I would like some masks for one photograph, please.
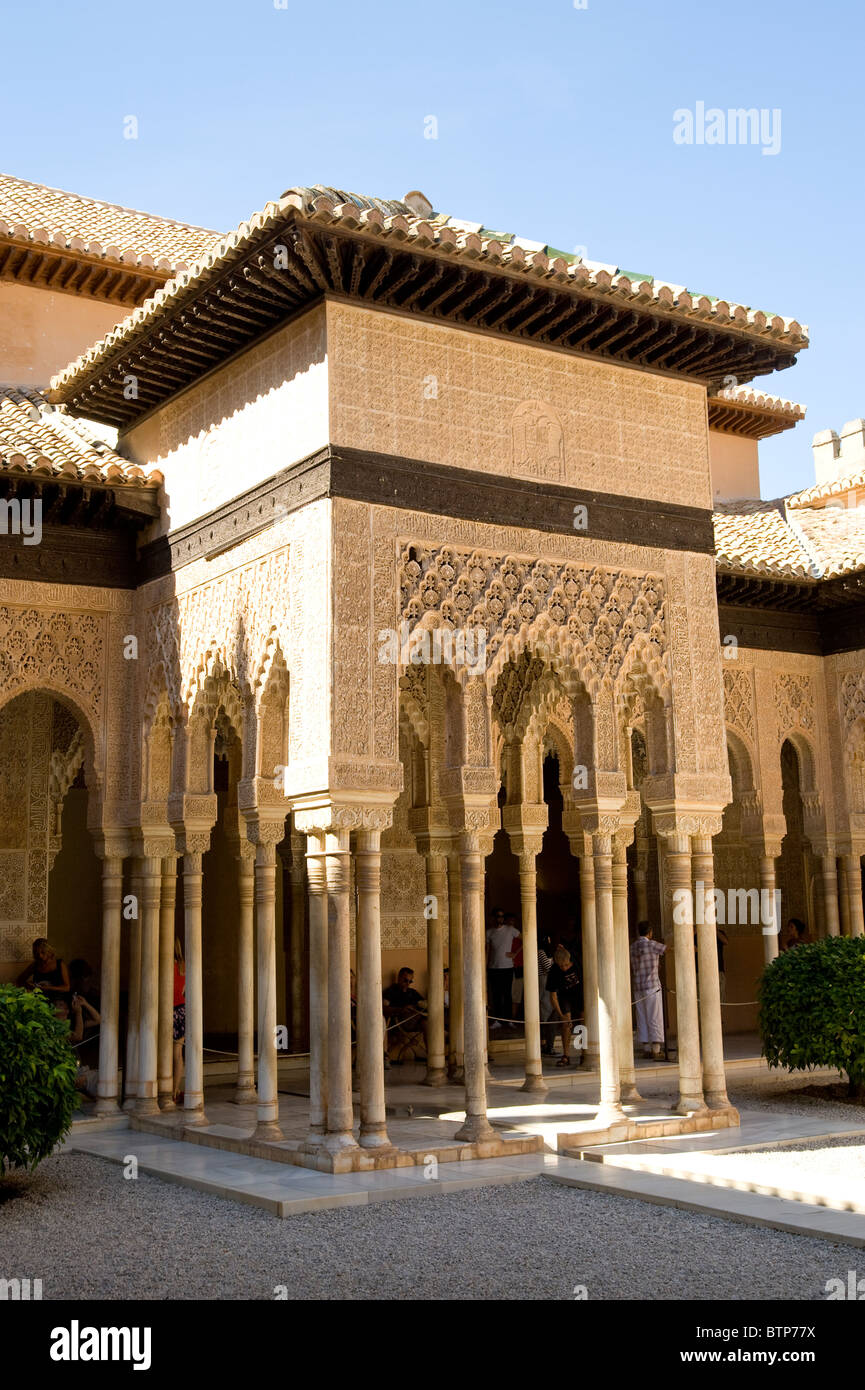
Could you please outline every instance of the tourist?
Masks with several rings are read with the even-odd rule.
[[[70,998],[70,983],[68,970],[63,960],[57,958],[56,954],[46,938],[37,938],[32,945],[33,962],[18,976],[17,984],[32,989],[40,989],[55,1006],[58,1017],[67,1018]]]
[[[77,994],[94,1008],[98,1010],[99,1002],[99,995],[94,983],[94,973],[87,961],[82,958],[75,958],[69,964],[70,993],[73,995]]]
[[[514,976],[514,961],[515,945],[521,938],[513,918],[509,924],[502,909],[496,909],[493,914],[493,921],[486,934],[487,948],[488,1011],[491,1019],[490,1029],[497,1030],[510,1021],[512,1014],[512,987]]]
[[[398,971],[397,981],[383,990],[384,1016],[389,1025],[397,1025],[390,1028],[387,1052],[395,1045],[408,1046],[419,1033],[426,1039],[426,1020],[423,1012],[424,998],[413,986],[414,972],[411,968],[403,967]]]
[[[546,985],[555,1017],[560,1020],[563,1055],[556,1065],[562,1068],[571,1066],[570,1047],[573,1024],[582,1014],[580,977],[567,946],[559,945],[555,950],[553,963],[547,976]],[[579,1061],[583,1060],[582,1050]]]
[[[786,930],[787,934],[784,944],[784,949],[789,950],[796,947],[809,944],[811,939],[806,923],[796,918],[790,918],[787,923]]]
[[[638,936],[630,946],[630,958],[633,975],[637,1041],[643,1048],[644,1057],[659,1057],[664,1037],[662,996],[658,970],[660,959],[666,949],[666,944],[653,940],[653,926],[645,921],[638,924]]]
[[[185,964],[182,947],[179,938],[175,938],[174,957],[173,1008],[173,1100],[178,1105],[183,1099],[182,1087],[184,1072],[185,1010]]]
[[[69,1038],[70,1043],[76,1044],[84,1041],[87,1030],[91,1031],[99,1026],[101,1022],[101,1015],[84,997],[75,993],[72,997],[70,1009],[71,1027]]]
[[[553,964],[553,946],[552,939],[548,932],[544,932],[539,938],[538,953],[539,1016],[541,1021],[541,1053],[552,1055],[553,1048],[552,1029],[545,1025],[550,1018],[552,1007],[547,985],[548,974]]]

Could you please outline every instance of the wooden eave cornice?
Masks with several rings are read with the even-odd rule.
[[[171,274],[152,267],[107,261],[102,257],[93,256],[51,244],[36,244],[3,237],[0,241],[0,280],[11,281],[27,286],[113,303],[129,309],[135,308],[165,284]]]
[[[219,262],[178,289],[155,317],[131,327],[122,340],[60,382],[48,398],[66,403],[72,412],[124,428],[324,296],[336,296],[383,309],[577,353],[590,353],[611,362],[685,376],[717,391],[725,374],[734,372],[741,382],[791,365],[797,360],[789,344],[735,323],[705,323],[672,308],[623,299],[608,288],[575,284],[551,268],[518,268],[488,260],[485,253],[454,255],[454,247],[419,244],[423,239],[406,240],[308,218],[289,207],[279,223],[257,228]],[[137,381],[137,400],[126,400],[123,383],[131,376]],[[279,255],[288,268],[275,269]]]
[[[61,475],[49,475],[12,470],[0,470],[0,497],[40,497],[43,505],[43,522],[52,524],[85,525],[101,529],[145,525],[161,515],[157,488],[125,484],[119,485],[94,479],[76,479]]]
[[[833,578],[775,578],[745,575],[718,571],[716,578],[718,603],[730,605],[810,613],[862,604],[865,599],[865,570]]]
[[[795,427],[802,417],[799,413],[793,414],[745,402],[735,402],[710,396],[708,402],[708,421],[710,429],[752,439],[761,439]]]

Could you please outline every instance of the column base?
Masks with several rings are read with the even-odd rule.
[[[471,1142],[477,1142],[497,1137],[496,1132],[485,1115],[467,1115],[466,1120],[456,1132],[454,1138]]]
[[[137,1097],[129,1096],[123,1102],[121,1108],[124,1113],[135,1113],[137,1106]]]
[[[136,1102],[135,1113],[138,1115],[152,1115],[160,1113],[160,1108],[156,1096],[140,1097]]]
[[[285,1137],[278,1122],[274,1120],[259,1120],[252,1134],[251,1138],[258,1141],[277,1142],[283,1140]]]
[[[183,1122],[183,1126],[187,1128],[195,1128],[208,1125],[209,1121],[205,1113],[203,1106],[188,1110],[184,1107],[182,1111]]]
[[[705,1101],[708,1108],[717,1110],[724,1109],[730,1109],[730,1102],[727,1094],[725,1090],[707,1090],[705,1093]]]
[[[242,1105],[247,1105],[258,1104],[258,1096],[255,1087],[240,1087],[236,1089],[233,1099],[235,1104]]]
[[[582,1072],[589,1072],[598,1071],[600,1066],[600,1060],[599,1053],[586,1049],[584,1052],[584,1058],[580,1068]]]
[[[95,1104],[94,1114],[98,1116],[115,1116],[121,1113],[121,1111],[116,1097],[98,1097]]]
[[[171,1112],[176,1110],[177,1106],[171,1093],[159,1095],[158,1100],[160,1112]]]
[[[628,1084],[626,1083],[621,1085],[621,1099],[623,1104],[629,1104],[638,1102],[643,1099],[635,1084]]]
[[[362,1130],[359,1136],[359,1146],[365,1149],[373,1149],[379,1152],[386,1152],[393,1151],[395,1147],[390,1140],[384,1127],[365,1132]]]
[[[323,1125],[321,1126],[316,1125],[310,1127],[306,1137],[299,1147],[301,1152],[311,1154],[317,1153],[321,1147],[325,1136],[325,1130]]]
[[[448,1076],[445,1068],[436,1068],[428,1070],[421,1084],[433,1087],[438,1087],[448,1084]]]
[[[465,1071],[463,1065],[458,1065],[448,1070],[448,1079],[451,1084],[460,1085],[464,1085],[465,1081]]]
[[[522,1085],[519,1089],[524,1092],[547,1092],[549,1089],[542,1075],[536,1074],[527,1074]]]
[[[674,1113],[682,1114],[697,1113],[704,1113],[708,1108],[701,1094],[689,1096],[680,1094],[676,1104],[672,1107]]]
[[[328,1153],[334,1154],[357,1148],[358,1144],[351,1132],[333,1132],[325,1135],[319,1146]]]
[[[607,1128],[617,1125],[628,1125],[628,1119],[620,1104],[608,1103],[600,1106],[594,1117],[594,1123],[599,1127]]]

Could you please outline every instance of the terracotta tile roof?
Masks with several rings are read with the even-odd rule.
[[[821,578],[830,579],[865,568],[865,507],[823,507],[796,510],[790,518],[791,524],[799,530],[808,548],[819,564]]]
[[[420,250],[490,273],[509,273],[546,288],[579,290],[610,301],[617,312],[657,310],[688,328],[713,330],[733,335],[745,345],[756,344],[775,353],[793,354],[808,345],[808,329],[795,320],[702,294],[655,278],[577,257],[542,244],[435,213],[422,217],[405,202],[372,198],[320,186],[290,188],[278,202],[271,202],[201,255],[196,263],[163,286],[97,344],[53,378],[51,385],[58,399],[71,399],[112,361],[143,343],[155,322],[190,303],[294,221],[324,228],[338,226],[395,252]]]
[[[130,486],[157,490],[164,478],[158,470],[146,473],[117,454],[100,436],[98,427],[88,427],[87,422],[73,418],[47,402],[38,390],[28,387],[0,386],[0,475],[11,474],[27,475],[44,479],[53,478],[119,487]]]
[[[0,173],[0,238],[34,246],[57,247],[125,265],[155,268],[169,274],[178,272],[201,257],[219,240],[221,233],[25,181]]]
[[[787,498],[787,506],[794,509],[813,507],[814,505],[859,489],[865,488],[865,467],[843,477],[813,486]]]
[[[818,573],[802,541],[789,525],[782,510],[783,502],[759,501],[721,504],[713,517],[715,533],[717,568],[723,572],[764,577],[805,579],[818,577]]]
[[[760,577],[814,580],[832,579],[865,568],[865,507],[799,507],[789,510],[790,498],[774,501],[737,502],[720,506],[714,515],[717,568],[724,574]]]

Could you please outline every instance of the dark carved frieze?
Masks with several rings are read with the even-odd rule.
[[[715,546],[709,510],[485,474],[477,471],[339,446],[328,446],[191,524],[145,546],[140,555],[141,584],[202,557],[217,554],[267,527],[274,519],[321,497],[330,496],[511,527],[516,526],[607,541],[710,554]],[[575,508],[585,508],[585,525],[575,530]]]

